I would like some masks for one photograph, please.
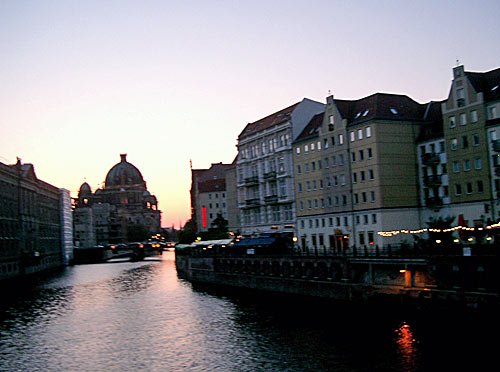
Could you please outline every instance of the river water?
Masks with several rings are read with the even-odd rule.
[[[498,322],[496,316],[481,316],[444,311],[435,313],[410,311],[390,306],[385,308],[349,305],[270,295],[197,287],[177,277],[174,252],[165,252],[163,256],[141,262],[128,262],[74,266],[31,284],[12,285],[1,290],[0,317],[0,371],[412,371],[495,370],[498,359]]]

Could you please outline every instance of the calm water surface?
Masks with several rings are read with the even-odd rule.
[[[499,331],[497,318],[444,312],[434,314],[405,311],[391,307],[385,309],[316,302],[258,294],[245,294],[195,287],[177,277],[174,252],[166,252],[162,257],[149,261],[76,266],[32,284],[0,290],[0,371],[449,371],[460,370],[483,371],[496,370]]]

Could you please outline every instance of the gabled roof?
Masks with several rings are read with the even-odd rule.
[[[294,104],[281,110],[252,123],[248,123],[238,137],[239,140],[246,137],[272,127],[275,125],[282,123],[289,120],[291,114],[300,102]]]
[[[304,140],[311,138],[317,137],[319,133],[319,129],[322,125],[324,116],[324,112],[315,115],[300,134],[295,141],[299,141]]]
[[[445,100],[441,101],[432,101],[426,104],[425,105],[425,110],[422,118],[423,121],[420,127],[420,132],[416,142],[419,142],[429,140],[445,136],[444,135],[444,131],[442,113],[442,104]]]
[[[471,72],[465,71],[465,74],[476,91],[477,92],[481,92],[484,94],[484,98],[486,102],[500,99],[500,68],[499,68],[486,72]]]

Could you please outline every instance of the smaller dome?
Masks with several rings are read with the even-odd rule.
[[[147,190],[143,192],[143,195],[144,197],[149,196],[151,195],[149,191]]]
[[[90,195],[92,193],[90,185],[86,182],[84,182],[80,187],[79,192],[79,196],[82,195]]]

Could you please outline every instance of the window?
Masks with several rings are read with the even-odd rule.
[[[365,181],[365,171],[361,171],[360,174],[360,179],[362,182]]]
[[[480,157],[476,157],[474,161],[474,165],[476,170],[482,169],[482,162]]]
[[[359,198],[357,193],[355,193],[354,196],[354,204],[358,204],[359,202]]]
[[[371,203],[375,202],[375,191],[371,191],[370,194],[370,202],[373,202]]]
[[[451,150],[456,150],[458,146],[458,140],[456,138],[452,138],[454,139],[451,139],[451,143],[450,143],[451,145],[450,146]]]
[[[339,146],[340,145],[342,145],[344,141],[343,136],[343,134],[339,134],[338,137]]]
[[[367,196],[366,192],[362,192],[362,202],[365,203],[367,202]]]
[[[476,123],[478,121],[478,117],[477,110],[472,110],[471,113],[471,123]]]
[[[297,165],[297,173],[299,174],[303,173],[301,171],[301,165]]]
[[[455,195],[461,195],[462,193],[461,185],[459,184],[455,184]]]
[[[329,115],[328,120],[329,120],[328,123],[332,125],[335,124],[334,121],[334,117],[333,115]],[[333,130],[333,129],[334,128],[330,129]]]
[[[376,224],[377,222],[377,216],[376,214],[372,214],[372,224]]]
[[[374,180],[374,173],[373,169],[369,169],[369,178],[370,180]]]
[[[464,159],[464,166],[463,164],[464,171],[470,171],[471,167],[471,165],[470,160],[466,159],[465,161]]]
[[[355,152],[352,152],[351,154],[352,162],[355,162],[356,160],[356,156]]]
[[[358,214],[355,218],[356,224],[360,224],[360,217]]]
[[[309,148],[307,144],[305,145],[304,146],[304,152],[306,152],[306,154],[309,150]]]
[[[324,166],[325,168],[329,168],[329,158],[324,158]]]
[[[482,180],[478,180],[477,183],[477,192],[482,193],[484,191],[483,182]]]
[[[358,140],[362,140],[363,138],[363,133],[362,129],[358,129]]]
[[[467,120],[466,115],[465,113],[461,113],[460,116],[460,125],[465,125],[467,124]]]
[[[300,155],[300,147],[297,147],[296,150],[296,154],[299,155]]]
[[[480,142],[480,139],[478,134],[473,134],[472,139],[473,137],[473,146],[479,146]]]
[[[303,201],[300,201],[300,210],[303,210],[304,208],[304,206]]]
[[[370,138],[371,136],[371,128],[369,125],[365,130],[366,138]]]
[[[351,131],[350,134],[350,141],[353,142],[355,141],[355,135],[354,131]]]
[[[448,119],[449,126],[450,128],[454,128],[455,126],[455,118],[454,116],[450,116]]]
[[[488,119],[491,120],[497,118],[496,107],[497,106],[489,106],[488,109]]]
[[[439,144],[439,151],[440,153],[444,153],[445,151],[445,145],[444,141],[440,141]]]
[[[357,174],[355,173],[353,173],[352,176],[353,183],[356,183],[357,181]]]
[[[317,143],[317,150],[321,150],[321,143],[319,140]]]
[[[466,192],[467,194],[471,194],[473,190],[472,185],[472,183],[471,182],[467,182],[466,187]]]
[[[464,149],[468,148],[468,137],[466,136],[462,136],[462,148]]]
[[[460,162],[458,161],[453,161],[452,166],[453,164],[453,172],[460,172]]]
[[[370,148],[367,149],[368,153],[368,159],[371,159],[372,157],[372,149]]]
[[[311,151],[314,151],[315,149],[315,143],[311,143],[310,146]]]
[[[303,192],[302,183],[298,183],[298,192],[301,193]]]
[[[365,160],[364,159],[364,154],[363,150],[359,150],[359,161]]]
[[[323,146],[326,150],[328,147],[328,140],[329,139],[325,138],[323,140]]]

